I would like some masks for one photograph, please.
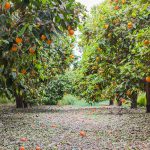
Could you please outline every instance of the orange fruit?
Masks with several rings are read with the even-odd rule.
[[[122,0],[122,4],[125,4],[126,2],[126,0]]]
[[[114,2],[118,3],[118,0],[114,0]]]
[[[22,74],[26,74],[28,72],[24,69],[22,69],[21,72]]]
[[[72,59],[74,59],[75,58],[73,54],[71,54],[70,57]]]
[[[52,40],[47,40],[46,42],[49,46],[52,42]]]
[[[127,96],[130,96],[131,95],[131,91],[129,90],[126,92]]]
[[[110,28],[109,27],[109,24],[105,24],[104,27],[106,29]]]
[[[122,98],[120,100],[123,104],[124,102],[125,104],[126,100]]]
[[[36,146],[36,150],[40,150],[40,147],[38,146]]]
[[[87,134],[83,131],[80,131],[80,135],[81,137],[85,137],[86,135]]]
[[[26,149],[22,146],[18,149],[20,150],[24,150]]]
[[[133,27],[133,26],[132,22],[129,22],[128,25],[128,29],[134,28]]]
[[[57,126],[55,125],[50,126],[53,128],[57,128]]]
[[[32,48],[29,48],[29,52],[32,54],[36,53],[34,52],[36,51]]]
[[[16,40],[17,45],[18,44],[22,43],[23,39],[22,41],[22,38],[17,37]]]
[[[21,138],[20,141],[24,142],[28,141],[27,138]]]
[[[150,43],[150,41],[148,40],[144,40],[144,45],[149,45]]]
[[[14,44],[11,49],[11,51],[16,52],[17,50],[17,46]]]
[[[115,6],[114,9],[115,10],[119,10],[119,6]]]
[[[150,83],[150,76],[149,76],[147,77],[146,78],[146,82]]]
[[[70,29],[72,30],[69,30],[69,34],[70,36],[74,35],[74,30]]]
[[[131,21],[130,23],[129,21],[128,26],[132,26],[133,25]]]
[[[9,10],[11,8],[11,4],[8,2],[6,2],[4,7],[5,7],[6,10]]]
[[[46,40],[46,36],[45,35],[41,35],[41,40]]]

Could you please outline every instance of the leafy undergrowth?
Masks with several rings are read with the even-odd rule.
[[[65,106],[61,107],[55,106],[44,106],[40,107],[36,107],[31,109],[21,110],[16,110],[12,108],[1,109],[0,114],[0,150],[18,150],[20,146],[24,146],[28,150],[35,150],[35,148],[38,144],[42,150],[106,150],[130,150],[134,149],[139,150],[146,150],[150,149],[150,114],[146,114],[144,110],[140,109],[136,110],[130,110],[125,108],[111,107],[91,107],[77,108],[73,106]],[[86,134],[83,136],[79,135],[81,130]],[[26,138],[25,143],[20,140],[21,138]]]
[[[109,100],[103,100],[99,102],[93,102],[89,103],[85,101],[87,100],[81,99],[73,95],[69,94],[66,95],[63,95],[65,96],[61,99],[63,100],[58,101],[58,105],[62,106],[67,105],[71,105],[80,107],[95,106],[105,105],[109,105]]]

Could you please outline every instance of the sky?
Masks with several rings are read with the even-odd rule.
[[[95,5],[97,5],[103,2],[105,0],[76,0],[76,1],[81,3],[82,4],[86,6],[88,12],[90,12],[90,9]],[[75,55],[81,57],[82,55],[81,51],[80,51],[78,46],[75,46],[74,51]],[[78,33],[80,32],[76,31],[76,35],[80,34]],[[80,58],[79,59],[80,61]]]
[[[80,4],[84,4],[87,8],[88,11],[90,11],[91,7],[95,5],[99,4],[105,0],[77,0],[75,1],[82,3]]]

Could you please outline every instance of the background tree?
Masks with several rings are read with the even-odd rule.
[[[120,0],[116,1],[110,0],[112,1],[106,1],[99,6],[93,8],[84,25],[81,29],[82,34],[82,38],[80,46],[83,47],[83,56],[80,65],[80,69],[84,76],[83,77],[84,81],[90,79],[85,89],[82,89],[85,94],[88,98],[89,96],[87,91],[86,93],[86,89],[90,88],[91,93],[89,93],[91,96],[90,100],[93,101],[93,97],[97,97],[98,100],[105,98],[114,99],[115,97],[120,102],[124,102],[127,100],[131,100],[131,108],[137,108],[137,95],[140,90],[144,90],[144,85],[142,79],[147,77],[147,83],[150,75],[149,64],[150,57],[149,54],[149,36],[150,38],[149,29],[150,18],[149,11],[149,2],[141,0],[137,2],[138,1],[130,1]],[[93,83],[94,81],[98,81],[101,88],[93,90],[95,85]],[[147,96],[147,102],[149,106],[149,96]]]

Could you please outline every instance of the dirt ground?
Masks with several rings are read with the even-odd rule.
[[[94,108],[93,107],[79,108],[67,106],[63,107],[53,106],[43,106],[30,109],[22,110],[21,109],[17,110],[11,107],[0,108],[0,150],[19,150],[19,147],[23,145],[26,150],[34,150],[37,145],[41,147],[42,150],[150,150],[150,114],[146,114],[144,109],[131,110],[123,108],[113,107],[108,107],[106,106]],[[80,136],[80,131],[84,131],[85,136]]]

